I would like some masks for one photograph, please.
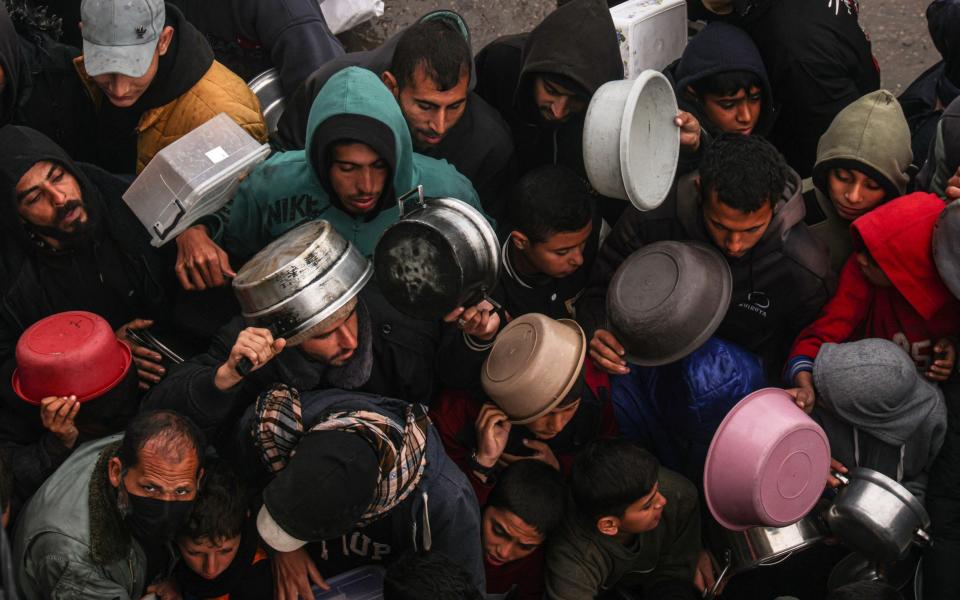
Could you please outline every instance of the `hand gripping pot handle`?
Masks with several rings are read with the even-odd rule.
[[[733,564],[732,555],[731,550],[727,549],[724,552],[724,566],[713,586],[704,590],[702,597],[706,600],[713,600],[716,596],[720,587],[725,579]]]
[[[235,370],[240,376],[245,377],[253,370],[253,362],[247,357],[243,355],[237,362],[235,366]],[[274,337],[279,335],[275,328],[271,326],[269,329]]]
[[[843,486],[849,485],[850,481],[849,477],[839,472],[840,471],[831,470],[831,475],[835,478],[839,480]]]
[[[405,205],[407,200],[412,197],[417,197],[417,204],[422,208],[426,206],[424,195],[423,186],[419,184],[417,187],[405,193],[397,198],[397,202],[399,211],[399,217],[402,218],[406,215]]]

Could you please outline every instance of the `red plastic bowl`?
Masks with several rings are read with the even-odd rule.
[[[756,391],[742,399],[726,416],[715,433],[709,449],[704,468],[704,493],[709,510],[718,523],[729,530],[740,531],[756,526],[781,527],[797,522],[812,509],[823,492],[830,468],[830,451],[828,439],[821,427],[800,409],[788,393],[775,387]]]
[[[112,389],[124,378],[132,362],[131,352],[128,346],[117,339],[110,325],[101,316],[85,311],[70,311],[49,316],[33,324],[21,335],[16,347],[16,366],[12,378],[13,390],[25,401],[36,405],[45,397],[75,395],[80,402],[92,400]]]

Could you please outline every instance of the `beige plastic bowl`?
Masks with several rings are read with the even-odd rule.
[[[514,320],[498,334],[494,345],[483,366],[481,380],[484,390],[507,415],[513,424],[526,424],[540,418],[558,405],[573,387],[584,361],[587,343],[585,334],[576,322],[568,319],[555,320],[538,313],[529,313]]]

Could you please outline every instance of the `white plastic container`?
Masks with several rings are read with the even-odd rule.
[[[150,162],[124,194],[123,199],[150,233],[152,245],[158,247],[174,238],[197,219],[216,211],[232,199],[243,175],[249,172],[252,167],[266,159],[270,152],[269,144],[261,144],[225,114],[221,113],[160,151]]]
[[[605,83],[593,95],[586,114],[583,135],[583,155],[587,176],[593,188],[603,196],[627,200],[637,209],[643,211],[653,210],[665,200],[671,188],[679,158],[679,128],[673,123],[678,110],[672,86],[664,75],[654,70],[645,70],[634,80],[621,80]]]
[[[680,57],[687,43],[687,10],[685,0],[629,0],[610,9],[617,33],[626,79],[634,79],[643,71],[649,69],[661,71],[672,62]]]

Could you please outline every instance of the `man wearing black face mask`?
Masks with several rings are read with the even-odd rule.
[[[104,317],[122,339],[128,329],[149,326],[149,321],[168,317],[172,290],[177,289],[172,268],[175,259],[150,246],[146,230],[122,200],[125,183],[95,166],[73,162],[66,152],[42,134],[29,128],[10,125],[0,128],[0,252],[0,294],[6,299],[0,309],[0,362],[9,360],[17,340],[27,326],[52,314],[69,310],[85,310]],[[159,354],[133,345],[134,358],[142,388],[159,381],[163,374]]]
[[[170,572],[172,555],[170,541],[189,515],[203,474],[201,462],[204,452],[202,435],[189,419],[171,411],[154,411],[137,414],[122,436],[113,436],[82,446],[45,483],[24,509],[17,529],[13,551],[21,594],[28,600],[55,598],[100,598],[135,600],[157,589],[159,581]]]

